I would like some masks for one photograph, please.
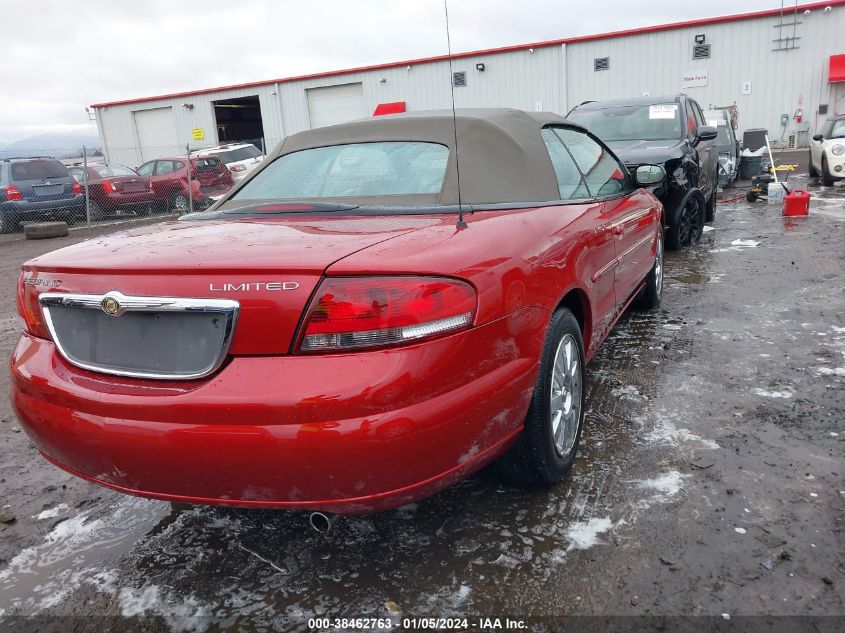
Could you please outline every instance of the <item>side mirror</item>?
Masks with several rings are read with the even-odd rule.
[[[635,179],[637,184],[641,186],[646,186],[656,184],[662,182],[665,178],[666,174],[664,168],[658,165],[640,165],[635,172]]]
[[[717,138],[717,128],[712,126],[702,125],[697,128],[696,133],[696,142],[708,141]]]
[[[819,133],[812,136],[813,141],[822,142],[824,139],[823,135]]]

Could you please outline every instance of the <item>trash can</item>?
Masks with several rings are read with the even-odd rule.
[[[744,180],[749,180],[753,177],[762,173],[762,164],[763,156],[742,156],[740,164],[740,178]]]

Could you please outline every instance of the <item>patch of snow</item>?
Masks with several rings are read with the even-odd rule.
[[[564,535],[570,542],[567,552],[574,549],[583,550],[587,549],[604,542],[598,537],[612,528],[613,524],[609,516],[601,518],[591,518],[585,522],[577,522],[570,525]]]
[[[683,442],[693,442],[701,444],[704,448],[715,449],[721,448],[715,441],[703,438],[695,434],[684,428],[678,428],[673,422],[663,419],[658,419],[657,424],[644,438],[647,442],[662,445],[669,445],[676,446]]]
[[[118,602],[122,617],[143,616],[147,614],[163,617],[173,631],[198,631],[207,629],[207,618],[213,614],[208,606],[202,604],[193,596],[188,596],[183,599],[176,599],[172,597],[163,598],[161,588],[156,585],[149,585],[141,589],[126,587],[122,588],[118,594]]]
[[[735,532],[736,532],[740,534],[746,534],[746,530],[744,528],[738,527],[736,527],[734,528]]]
[[[758,246],[759,242],[752,240],[736,239],[731,242],[731,245],[736,247],[753,248]]]
[[[838,367],[834,368],[824,367],[817,368],[817,373],[820,375],[833,375],[841,377],[845,377],[845,367]]]
[[[674,496],[681,490],[684,477],[679,471],[669,471],[658,476],[652,479],[644,480],[633,480],[639,487],[659,493],[666,496]]]
[[[754,391],[756,395],[763,397],[782,399],[787,399],[792,398],[793,394],[791,391],[773,391],[765,390],[757,387]]]
[[[61,512],[68,509],[68,505],[63,503],[51,508],[47,509],[32,517],[37,520],[40,520],[57,517]]]

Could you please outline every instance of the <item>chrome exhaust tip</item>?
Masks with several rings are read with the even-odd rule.
[[[312,512],[309,517],[309,524],[317,533],[325,534],[329,532],[337,519],[337,515],[327,515],[321,512]]]

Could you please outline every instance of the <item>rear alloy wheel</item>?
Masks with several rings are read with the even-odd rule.
[[[834,186],[834,179],[829,170],[828,162],[826,156],[822,156],[822,164],[821,181],[823,186]]]
[[[532,400],[522,433],[508,453],[499,460],[498,467],[505,476],[520,483],[536,485],[550,485],[560,482],[572,467],[577,451],[584,419],[584,356],[582,336],[577,320],[567,308],[561,308],[552,316],[542,353],[540,368]]]
[[[181,193],[176,192],[173,197],[171,203],[171,208],[176,211],[181,212],[186,212],[189,206],[189,202],[188,197]]]
[[[702,235],[705,215],[705,203],[700,195],[687,195],[672,215],[666,238],[666,246],[671,250],[679,250],[693,246],[698,243]]]
[[[812,152],[810,150],[809,155],[809,178],[819,178],[819,172],[815,168],[813,164],[812,156]]]
[[[644,286],[638,295],[634,304],[637,309],[653,309],[660,305],[662,298],[664,263],[663,229],[662,224],[658,230],[657,241],[657,251],[653,266],[646,279]]]

